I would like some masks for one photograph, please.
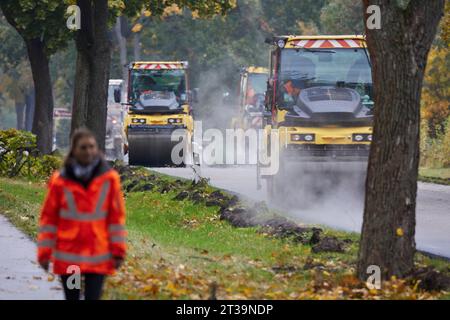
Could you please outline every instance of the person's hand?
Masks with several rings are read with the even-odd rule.
[[[113,261],[114,269],[118,270],[121,266],[123,264],[124,260],[122,257],[113,257]]]
[[[39,264],[47,273],[49,269],[49,260],[41,260],[43,261],[39,261]]]

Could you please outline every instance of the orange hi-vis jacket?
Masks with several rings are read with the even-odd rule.
[[[109,169],[94,178],[86,187],[79,183],[62,175],[58,172],[54,173],[49,182],[49,189],[41,213],[38,240],[38,261],[52,261],[54,274],[69,274],[74,272],[75,265],[81,273],[114,274],[113,257],[124,258],[126,250],[125,210],[119,175],[115,170]]]

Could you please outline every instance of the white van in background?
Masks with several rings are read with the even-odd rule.
[[[123,150],[124,140],[123,128],[125,113],[126,112],[120,102],[115,101],[124,101],[125,88],[124,87],[124,81],[120,79],[110,79],[109,82],[108,92],[107,115],[105,149],[105,156],[107,160],[123,160],[124,154]]]

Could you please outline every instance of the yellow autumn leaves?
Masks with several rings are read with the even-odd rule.
[[[176,4],[172,4],[172,5],[164,9],[164,12],[162,16],[165,17],[173,15],[179,15],[182,13],[182,9],[179,8]],[[133,26],[131,30],[133,33],[137,33],[142,31],[143,27],[142,23],[138,22],[133,25]],[[152,16],[152,12],[148,9],[144,9],[142,12],[142,16],[148,18]]]
[[[133,29],[131,29],[133,33],[136,33],[141,31],[143,27],[144,26],[140,23],[136,23],[132,28]]]

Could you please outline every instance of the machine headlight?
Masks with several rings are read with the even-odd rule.
[[[352,136],[352,140],[355,142],[368,142],[372,141],[372,134],[353,134]]]
[[[180,118],[169,118],[168,121],[168,123],[173,124],[178,124],[182,123],[182,119]]]
[[[300,141],[311,142],[315,140],[315,135],[313,134],[292,134],[291,136],[291,140],[294,141]]]
[[[142,118],[134,118],[131,120],[133,124],[146,124],[146,119]]]

